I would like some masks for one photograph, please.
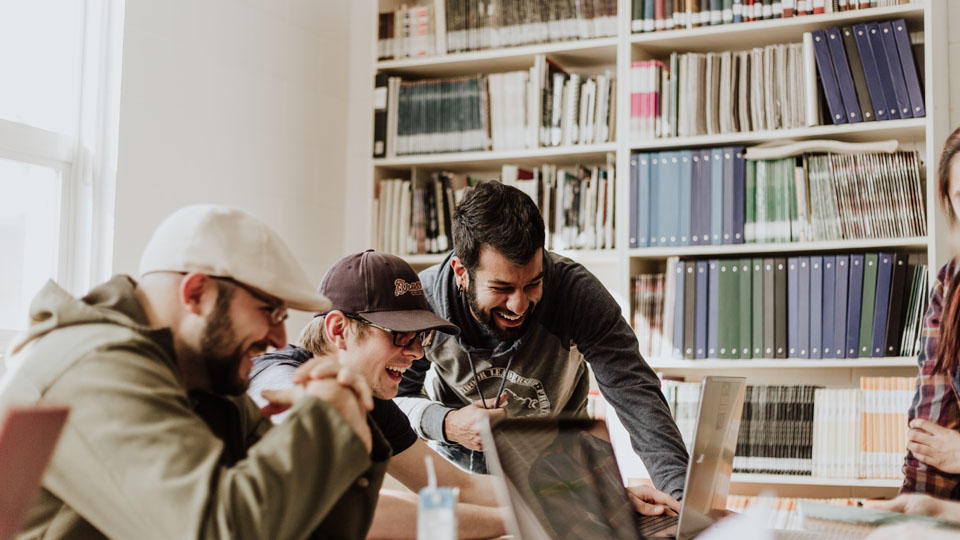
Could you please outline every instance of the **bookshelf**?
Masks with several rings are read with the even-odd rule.
[[[544,43],[437,56],[372,62],[375,72],[412,78],[424,78],[496,73],[531,68],[537,54],[546,54],[572,70],[591,75],[609,68],[617,79],[615,140],[606,143],[501,151],[472,151],[357,160],[359,174],[350,180],[358,214],[368,216],[368,224],[376,220],[370,204],[379,179],[409,177],[412,171],[448,171],[494,178],[504,164],[534,167],[543,163],[601,165],[609,154],[616,156],[615,247],[611,249],[562,252],[593,270],[618,301],[625,315],[631,313],[631,276],[664,268],[667,257],[736,257],[896,250],[927,255],[930,282],[949,255],[946,225],[937,208],[935,178],[939,150],[950,129],[947,59],[947,0],[925,0],[899,6],[648,33],[630,33],[631,0],[618,0],[617,34],[613,37]],[[784,139],[832,139],[854,142],[894,139],[907,144],[921,143],[926,181],[925,202],[927,234],[919,237],[803,242],[639,248],[628,248],[630,153],[730,145],[752,145]],[[672,51],[695,52],[748,49],[772,44],[801,42],[802,33],[831,26],[903,18],[912,31],[923,33],[923,81],[926,117],[850,124],[632,141],[629,132],[631,62],[663,58]],[[854,388],[860,375],[913,376],[917,361],[911,357],[877,358],[835,359],[678,360],[651,358],[649,363],[658,371],[696,381],[708,374],[747,375],[750,380],[765,384],[809,383]],[[752,494],[761,490],[762,485],[774,486],[779,493],[800,496],[873,496],[894,494],[901,482],[894,479],[822,479],[799,476],[734,474],[732,493]],[[405,256],[415,268],[424,268],[442,261],[443,254]],[[352,124],[370,123],[370,110],[350,116]],[[379,0],[380,11],[395,9],[401,2]],[[625,476],[637,476],[637,469],[628,464]],[[365,229],[374,240],[377,232]]]

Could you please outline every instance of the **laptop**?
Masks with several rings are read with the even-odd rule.
[[[68,407],[50,405],[13,406],[0,412],[0,488],[0,540],[8,540],[16,535],[27,511],[35,498],[42,478],[68,414]]]
[[[482,431],[488,468],[494,477],[498,498],[505,510],[505,520],[510,533],[523,540],[561,538],[613,538],[627,540],[649,537],[690,539],[726,515],[726,503],[747,382],[743,377],[706,377],[702,383],[697,425],[685,483],[686,489],[679,516],[675,520],[664,516],[641,516],[635,511],[624,486],[605,424],[602,420],[563,418],[508,418]]]

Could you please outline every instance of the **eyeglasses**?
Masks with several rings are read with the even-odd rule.
[[[379,329],[391,335],[394,345],[401,348],[407,348],[413,345],[419,338],[421,346],[426,347],[431,344],[435,334],[435,330],[431,329],[427,330],[401,332],[392,330],[376,324],[368,320],[357,315],[344,314],[349,318]]]
[[[277,326],[284,322],[288,317],[288,309],[284,301],[278,301],[267,297],[262,293],[248,285],[229,277],[209,276],[214,279],[228,282],[244,290],[257,300],[267,305],[265,310],[271,326]]]

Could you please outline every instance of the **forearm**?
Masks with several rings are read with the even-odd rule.
[[[443,425],[446,415],[453,410],[442,403],[431,400],[424,396],[406,396],[394,398],[394,401],[409,418],[411,426],[420,437],[429,440],[446,441]]]
[[[402,539],[414,539],[417,535],[417,496],[411,493],[389,490],[381,490],[372,525],[367,539],[391,538]],[[506,531],[500,509],[464,503],[459,503],[456,507],[458,527],[458,538],[490,538],[504,535]]]
[[[466,473],[469,477],[469,482],[461,488],[460,499],[465,503],[482,506],[495,507],[499,505],[496,495],[492,477],[488,475]]]

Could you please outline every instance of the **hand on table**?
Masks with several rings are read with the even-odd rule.
[[[638,512],[644,515],[659,515],[666,512],[675,515],[679,513],[680,509],[680,503],[675,499],[669,495],[650,486],[642,485],[637,486],[631,486],[627,488],[630,500]]]

